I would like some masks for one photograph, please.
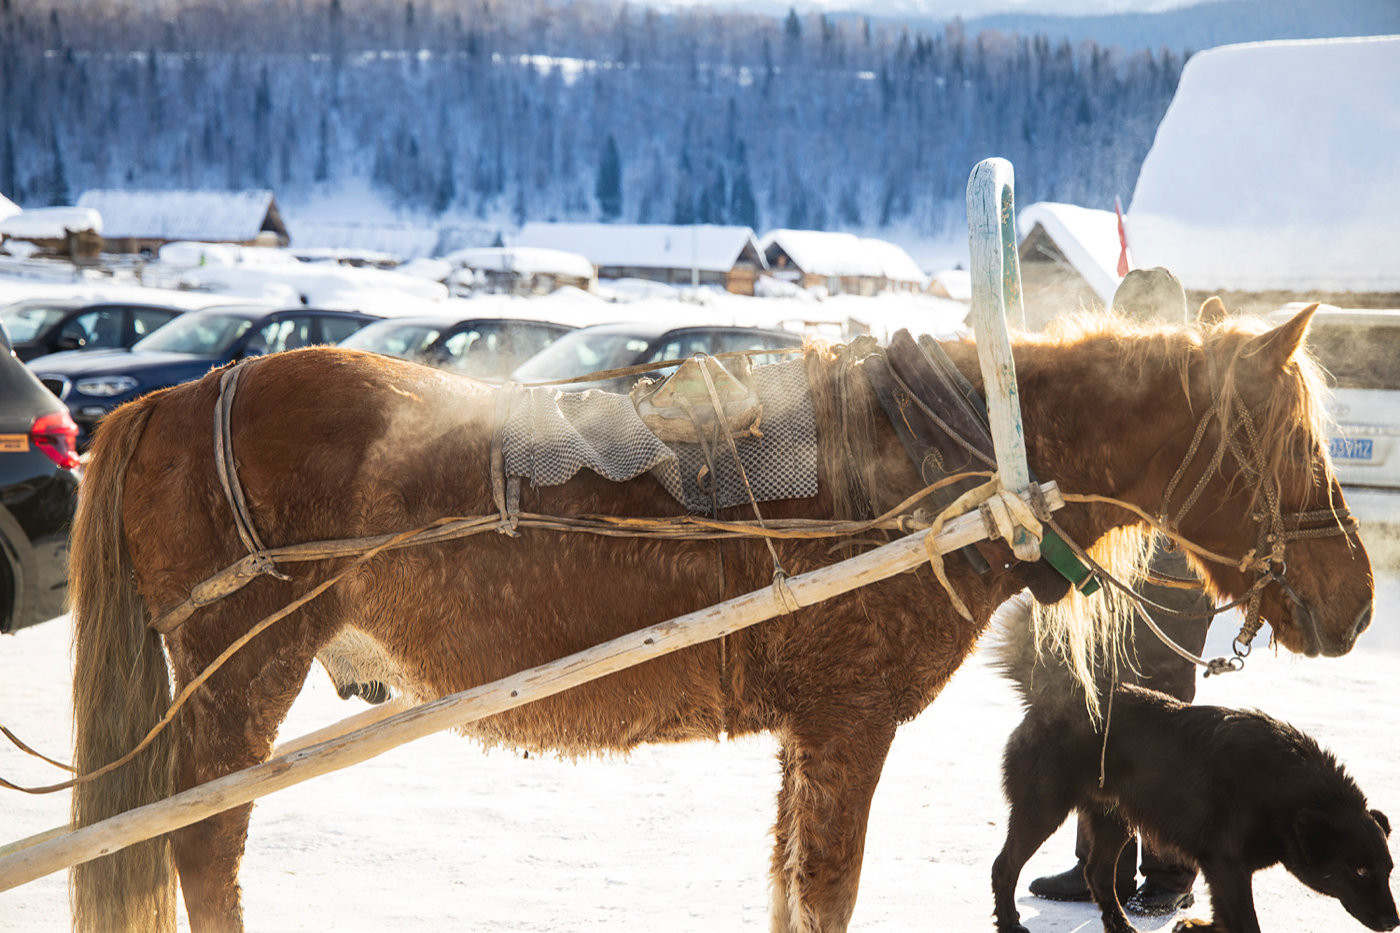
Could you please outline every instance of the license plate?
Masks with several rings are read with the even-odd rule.
[[[1370,461],[1373,457],[1373,438],[1331,438],[1329,444],[1331,457],[1335,460],[1358,461]]]
[[[29,448],[29,440],[27,435],[21,434],[0,434],[0,452],[26,452]]]

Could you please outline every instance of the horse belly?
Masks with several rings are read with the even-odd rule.
[[[358,620],[322,651],[323,660],[372,675],[413,701],[426,701],[486,684],[560,659],[657,622],[713,602],[686,572],[658,576],[648,554],[656,543],[503,539],[480,536],[435,558],[404,557],[389,578],[375,581],[350,603],[361,607]],[[723,643],[713,642],[687,648],[471,724],[461,730],[488,743],[573,754],[626,749],[643,742],[713,738],[724,728]]]

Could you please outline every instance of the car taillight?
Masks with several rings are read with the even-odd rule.
[[[30,433],[32,444],[43,452],[58,466],[64,469],[76,469],[80,463],[77,447],[77,438],[78,428],[67,410],[39,416],[33,424]]]

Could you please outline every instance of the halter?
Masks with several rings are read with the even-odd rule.
[[[1227,449],[1239,465],[1248,483],[1262,491],[1266,512],[1256,508],[1249,516],[1258,528],[1257,544],[1240,559],[1238,566],[1242,572],[1254,572],[1255,579],[1243,597],[1216,609],[1215,614],[1242,603],[1246,604],[1245,619],[1233,643],[1235,657],[1227,662],[1232,670],[1241,666],[1261,626],[1260,607],[1263,589],[1274,581],[1295,608],[1295,617],[1310,627],[1314,625],[1309,609],[1286,580],[1287,564],[1284,556],[1288,543],[1295,540],[1357,534],[1358,524],[1344,504],[1327,509],[1284,513],[1281,508],[1279,483],[1267,470],[1253,416],[1237,393],[1230,400],[1236,424],[1227,432],[1224,409],[1211,364],[1212,403],[1199,422],[1185,456],[1164,491],[1157,518],[1161,526],[1173,534],[1221,467]],[[1213,420],[1220,421],[1220,442],[1195,485],[1173,516],[1171,502],[1181,481],[1197,457],[1205,434]],[[1250,449],[1246,450],[1239,435],[1242,426]],[[1151,626],[1160,639],[1168,640],[1155,626]],[[1171,538],[1167,547],[1180,547]]]

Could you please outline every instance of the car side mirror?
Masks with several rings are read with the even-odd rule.
[[[63,334],[56,339],[54,345],[57,351],[68,351],[80,349],[85,343],[84,339],[74,334]]]

